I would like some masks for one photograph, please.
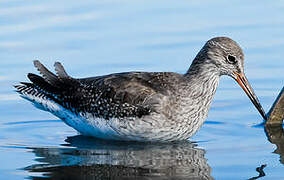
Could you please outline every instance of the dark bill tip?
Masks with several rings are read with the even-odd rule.
[[[249,83],[246,77],[243,73],[239,73],[235,72],[236,77],[235,79],[245,92],[250,99],[251,101],[259,112],[263,118],[263,119],[267,120],[266,114],[265,113],[258,99]]]

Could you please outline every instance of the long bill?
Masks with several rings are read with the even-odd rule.
[[[261,115],[266,121],[267,119],[267,118],[263,109],[258,99],[249,83],[245,75],[243,74],[245,73],[239,73],[235,72],[233,73],[237,76],[236,77],[235,79],[245,92],[252,102]]]

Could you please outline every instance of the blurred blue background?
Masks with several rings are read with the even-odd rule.
[[[140,1],[122,0],[118,1],[108,0],[97,1],[91,0],[80,1],[30,0],[7,0],[0,2],[0,158],[5,164],[0,164],[0,179],[21,179],[30,176],[29,172],[20,169],[38,163],[36,156],[29,148],[34,147],[61,148],[68,136],[76,136],[76,131],[66,125],[51,114],[37,110],[28,102],[20,98],[13,90],[13,85],[21,81],[27,81],[26,74],[30,72],[37,73],[32,63],[33,59],[38,59],[52,69],[55,61],[61,61],[70,75],[77,77],[93,76],[125,71],[170,71],[184,73],[188,68],[192,60],[207,40],[216,36],[226,36],[230,37],[239,43],[245,52],[245,68],[246,74],[261,102],[267,112],[284,85],[284,1],[256,1],[194,0],[168,1],[170,0]],[[270,143],[265,135],[263,126],[255,126],[263,121],[240,87],[230,77],[223,77],[221,81],[206,123],[201,129],[191,140],[197,142],[197,147],[206,151],[205,155],[209,165],[212,169],[211,176],[217,179],[246,179],[258,175],[254,168],[267,163],[265,179],[284,179],[284,167],[279,161],[279,155],[273,152],[276,146]]]

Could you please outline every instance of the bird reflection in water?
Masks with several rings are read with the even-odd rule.
[[[118,180],[134,179],[141,180],[161,179],[188,180],[192,179],[197,180],[210,180],[214,178],[211,175],[211,169],[205,158],[205,150],[196,147],[196,145],[188,141],[164,144],[152,143],[143,143],[108,141],[101,140],[83,136],[74,136],[66,139],[67,144],[64,144],[62,148],[30,148],[38,158],[35,160],[39,162],[24,169],[31,173],[30,179],[76,179],[95,180],[99,179]],[[274,152],[280,155],[280,162],[284,165],[284,133],[282,120],[284,116],[284,88],[283,88],[267,116],[269,117],[264,127],[268,140],[277,146]],[[263,165],[255,169],[260,174],[249,179],[257,179],[265,176],[264,169],[266,165]],[[35,173],[41,173],[41,176],[36,176]]]
[[[136,179],[140,180],[161,179],[190,180],[190,179],[205,180],[211,180],[211,169],[204,156],[206,151],[196,147],[196,145],[188,141],[184,141],[175,143],[167,144],[148,143],[120,142],[106,141],[83,136],[73,136],[66,139],[67,144],[64,144],[62,148],[31,148],[37,157],[38,163],[25,168],[31,174],[30,179],[84,179],[88,180],[107,179],[111,180],[122,179]],[[35,173],[41,173],[40,177],[36,176]]]

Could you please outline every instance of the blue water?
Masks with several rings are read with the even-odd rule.
[[[51,69],[55,61],[61,61],[69,73],[76,77],[92,76],[125,71],[170,71],[182,73],[186,71],[195,55],[207,40],[215,36],[228,36],[237,41],[244,48],[246,74],[261,102],[267,112],[284,85],[284,12],[284,1],[224,1],[205,0],[201,1],[180,1],[158,0],[154,1],[108,0],[99,1],[41,0],[8,0],[0,2],[0,160],[0,179],[22,179],[26,178],[37,179],[44,177],[56,179],[143,179],[190,179],[198,177],[202,179],[248,179],[259,175],[255,168],[266,165],[262,171],[266,174],[260,179],[284,179],[284,168],[283,164],[284,144],[283,140],[271,143],[265,133],[263,126],[259,125],[262,119],[242,90],[233,80],[227,77],[222,78],[207,120],[198,133],[187,142],[166,145],[158,144],[133,144],[108,142],[77,136],[77,132],[50,114],[37,109],[28,102],[20,98],[13,90],[12,84],[27,80],[26,75],[29,72],[37,73],[31,61],[38,58]]]

